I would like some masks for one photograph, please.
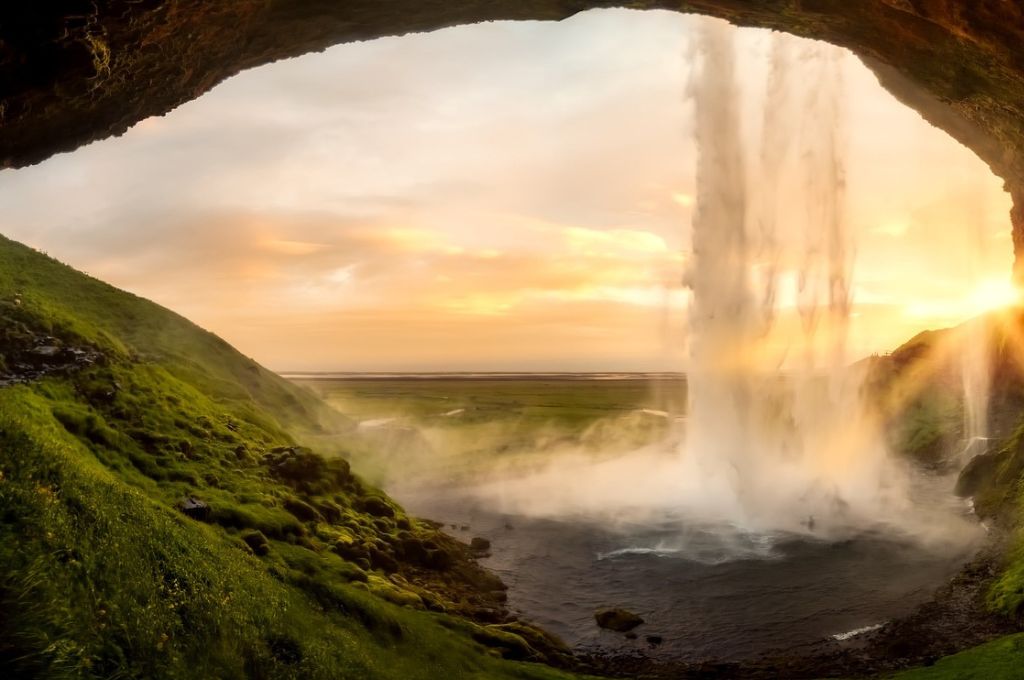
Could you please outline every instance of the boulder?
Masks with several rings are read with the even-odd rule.
[[[381,570],[387,573],[393,573],[399,571],[399,566],[396,560],[389,554],[377,548],[370,548],[369,553],[370,562],[373,567]]]
[[[312,502],[313,505],[326,520],[331,523],[337,523],[343,517],[343,509],[335,502],[328,500],[318,500]]]
[[[488,539],[480,537],[475,537],[471,539],[470,546],[471,550],[477,553],[483,553],[489,551],[491,547],[491,543]]]
[[[595,611],[595,619],[598,626],[604,629],[611,630],[617,632],[628,632],[645,622],[640,616],[621,608],[606,608]]]
[[[369,496],[362,499],[359,504],[361,510],[375,517],[381,517],[394,518],[395,514],[394,508],[382,498],[375,496]]]
[[[297,498],[289,498],[283,501],[284,509],[301,521],[307,522],[322,519],[317,510],[309,504]]]
[[[366,547],[359,543],[338,540],[332,548],[335,553],[344,559],[351,562],[357,563],[361,560],[366,560],[367,569],[369,568],[368,551]]]
[[[407,532],[402,532],[397,539],[397,549],[405,560],[413,564],[423,565],[427,556],[427,551],[424,547],[421,541]]]
[[[205,521],[209,520],[211,511],[210,506],[203,501],[193,497],[186,497],[179,502],[178,507],[180,511],[190,518],[200,521]]]

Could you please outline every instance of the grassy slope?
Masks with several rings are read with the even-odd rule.
[[[241,355],[223,340],[174,313],[146,300],[117,289],[0,236],[0,299],[9,300],[17,292],[37,321],[48,328],[76,336],[107,351],[118,359],[157,359],[160,365],[195,388],[224,400],[253,402],[284,425],[315,428],[325,418],[334,430],[343,425],[338,416],[311,395]]]
[[[110,363],[71,376],[0,390],[0,565],[0,667],[9,676],[82,677],[164,677],[553,678],[565,676],[546,667],[499,660],[496,654],[528,655],[526,639],[427,609],[445,607],[429,590],[339,556],[333,546],[394,536],[401,511],[393,518],[371,517],[360,509],[359,500],[378,493],[355,480],[340,484],[319,480],[313,489],[270,475],[261,454],[274,446],[292,443],[292,431],[314,432],[327,419],[333,428],[346,426],[313,397],[238,354],[220,340],[164,309],[84,276],[17,244],[0,239],[0,306],[20,292],[23,306],[0,308],[68,341],[92,344],[106,352]],[[1010,636],[901,675],[905,678],[1010,678],[1024,663],[1024,637]],[[1013,616],[1024,602],[1024,542],[991,594],[992,606]],[[173,505],[185,494],[198,494],[213,506],[212,523],[185,518]],[[258,530],[267,538],[269,553],[258,558],[239,539]],[[303,519],[284,507],[297,501],[316,510],[315,519]],[[1016,475],[1002,489],[1013,501],[1021,490]],[[1006,451],[1017,452],[1020,442],[1011,440]]]
[[[994,379],[990,417],[1003,438],[977,459],[960,475],[964,490],[973,496],[977,514],[1004,527],[1011,534],[1013,544],[986,598],[990,609],[1019,621],[1024,613],[1024,429],[1024,416],[1021,412],[1024,364],[1019,345],[1019,329],[1024,327],[1024,316],[1010,312],[1005,314],[992,313],[988,320],[992,334],[988,340],[997,351],[991,360]],[[889,404],[900,404],[891,411],[897,414],[894,443],[898,450],[923,464],[934,464],[936,456],[944,455],[943,447],[933,445],[937,440],[960,440],[963,408],[959,394],[959,353],[972,336],[964,336],[966,325],[949,330],[923,332],[881,360],[878,367],[887,380],[894,380],[896,399]],[[1024,634],[1007,636],[937,661],[934,665],[910,670],[892,676],[901,680],[996,680],[1024,678]],[[900,377],[908,376],[907,387],[900,387]]]
[[[893,676],[899,680],[1014,680],[1024,676],[1024,634],[1017,634],[1000,638],[988,643],[939,660],[932,666],[910,670]]]
[[[284,462],[300,468],[275,467],[265,452],[292,443],[290,432],[315,430],[325,419],[344,427],[316,398],[242,357],[222,341],[166,310],[89,278],[10,241],[0,239],[0,319],[15,319],[70,344],[89,344],[102,350],[110,361],[71,376],[49,378],[32,385],[0,389],[0,665],[6,677],[431,678],[556,678],[564,675],[544,666],[506,661],[498,656],[529,657],[534,651],[522,636],[441,613],[460,609],[456,595],[432,592],[416,569],[379,569],[376,556],[397,546],[400,534],[414,541],[443,540],[393,507],[381,517],[365,512],[367,499],[388,500],[347,473],[347,466],[286,452]],[[174,505],[185,495],[197,495],[212,506],[208,524],[186,518]],[[242,539],[266,544],[266,555],[258,556]]]

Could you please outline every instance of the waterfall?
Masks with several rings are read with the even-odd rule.
[[[844,213],[845,178],[843,153],[841,51],[816,42],[796,50],[783,38],[775,37],[765,95],[760,151],[754,163],[747,158],[739,112],[740,94],[730,27],[722,21],[702,21],[699,28],[690,93],[694,104],[697,157],[697,202],[692,225],[692,255],[685,282],[692,295],[689,310],[689,423],[682,454],[686,472],[702,481],[688,488],[692,503],[735,523],[753,528],[820,529],[873,520],[883,521],[904,500],[902,471],[889,460],[879,429],[861,402],[859,380],[848,370],[845,349],[851,301],[851,246]],[[759,364],[759,345],[772,330],[784,301],[799,318],[800,337],[793,341],[799,351],[783,371]],[[758,183],[747,184],[747,166],[757,169]]]
[[[961,456],[961,464],[965,464],[976,455],[985,452],[988,435],[988,412],[991,377],[990,372],[990,352],[991,342],[989,320],[985,315],[966,323],[960,351],[964,414],[963,436],[964,440]]]

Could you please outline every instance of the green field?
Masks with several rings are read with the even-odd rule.
[[[685,381],[682,377],[630,375],[611,378],[590,378],[576,375],[548,376],[465,377],[454,374],[444,376],[367,378],[322,376],[297,378],[295,382],[312,389],[340,412],[358,424],[355,436],[346,436],[344,444],[358,467],[380,484],[405,482],[413,470],[421,481],[440,480],[484,472],[495,463],[514,459],[520,464],[541,463],[555,453],[570,451],[598,456],[628,452],[644,446],[671,443],[675,418],[685,413]],[[338,438],[328,435],[320,439],[321,446],[342,445]]]
[[[314,376],[293,379],[298,383],[312,388],[343,413],[356,420],[389,417],[406,417],[422,423],[434,422],[445,413],[458,409],[467,411],[460,416],[463,422],[514,420],[528,428],[544,424],[556,424],[568,427],[584,427],[600,419],[644,408],[663,410],[681,414],[685,408],[685,380],[681,377],[648,377],[643,375],[598,379],[572,374],[564,376],[467,377],[451,374],[446,376],[377,378]]]

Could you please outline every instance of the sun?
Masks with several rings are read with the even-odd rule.
[[[981,312],[1017,306],[1022,302],[1022,291],[1008,278],[992,278],[981,280],[968,297],[971,310]]]

